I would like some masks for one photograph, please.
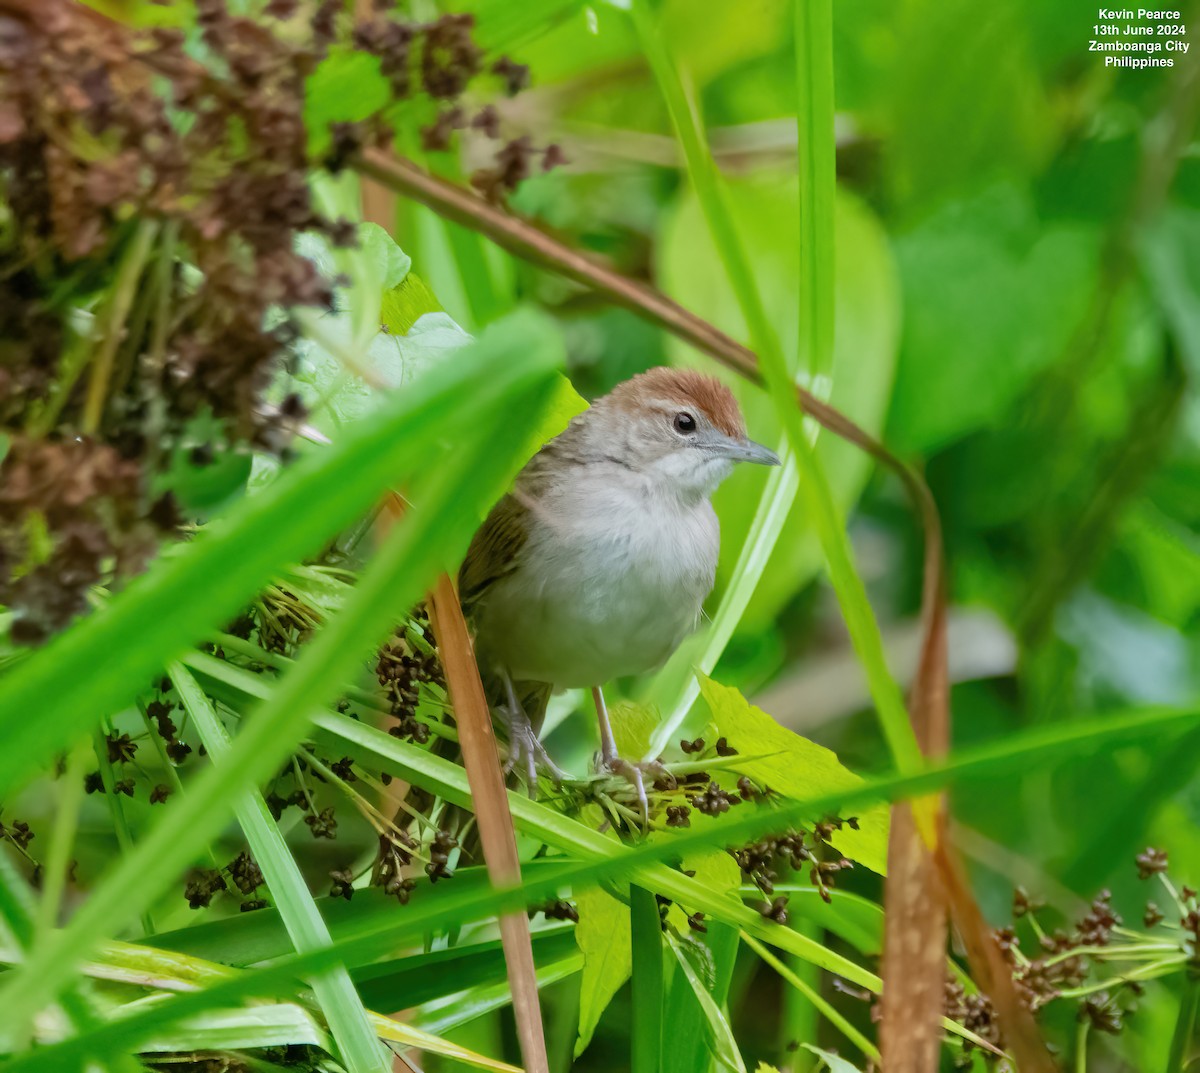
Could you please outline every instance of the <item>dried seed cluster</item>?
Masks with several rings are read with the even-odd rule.
[[[300,232],[321,232],[336,246],[356,240],[350,223],[322,218],[310,197],[313,168],[335,171],[366,143],[391,140],[383,117],[397,100],[424,95],[440,113],[427,138],[443,142],[466,116],[459,99],[475,77],[486,72],[507,93],[527,83],[525,68],[502,56],[489,62],[474,41],[471,15],[448,15],[424,24],[400,17],[385,3],[356,25],[340,0],[271,0],[262,19],[233,15],[224,0],[197,0],[198,40],[170,28],[128,29],[68,0],[46,0],[28,7],[27,18],[0,17],[0,288],[0,430],[7,438],[0,460],[0,601],[16,613],[12,633],[17,642],[35,644],[86,610],[88,591],[141,570],[160,538],[179,531],[179,467],[201,466],[256,449],[283,455],[303,410],[296,396],[269,407],[262,395],[276,370],[285,366],[297,332],[291,309],[331,304],[331,286],[295,248]],[[358,51],[377,57],[394,99],[366,123],[332,125],[331,151],[315,161],[305,111],[308,80],[328,56]],[[537,151],[524,139],[501,142],[497,115],[483,108],[470,122],[498,143],[494,163],[474,178],[488,197],[501,198],[529,173],[534,156],[549,167],[563,158],[557,147]]]
[[[1120,1034],[1142,995],[1142,985],[1117,971],[1131,963],[1166,956],[1159,945],[1164,936],[1161,930],[1149,935],[1127,929],[1113,904],[1111,891],[1101,891],[1071,928],[1046,931],[1037,924],[1036,914],[1045,907],[1022,888],[1016,888],[1013,901],[1014,924],[994,932],[1000,950],[1011,969],[1020,999],[1035,1013],[1052,1002],[1075,1001],[1078,1021],[1086,1021],[1095,1031]],[[1177,890],[1168,876],[1169,860],[1166,851],[1149,847],[1135,858],[1139,879],[1160,881],[1176,907],[1177,924],[1153,901],[1147,901],[1142,917],[1145,929],[1158,929],[1164,922],[1172,928],[1191,964],[1196,962],[1200,943],[1200,911],[1195,890],[1184,885]],[[971,993],[951,978],[946,985],[945,1013],[1000,1049],[1005,1043],[991,1003],[985,995]],[[1020,931],[1026,930],[1022,922],[1027,922],[1033,939],[1028,952],[1023,951]],[[967,1044],[960,1059],[963,1068],[971,1068],[971,1046]],[[1128,950],[1114,963],[1111,953]],[[1103,950],[1110,955],[1107,959],[1097,956]]]

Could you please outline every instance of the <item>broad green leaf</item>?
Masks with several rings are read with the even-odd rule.
[[[888,443],[896,450],[930,452],[974,430],[1000,427],[1032,378],[1061,356],[1092,302],[1099,259],[1096,229],[1080,225],[1040,226],[1031,196],[1006,184],[946,205],[899,236],[894,244],[905,296],[905,318],[899,370],[888,426]]]
[[[417,275],[410,271],[399,284],[383,294],[380,311],[381,323],[388,333],[406,335],[421,317],[428,313],[441,312],[442,308],[428,285]]]
[[[768,715],[749,703],[737,689],[721,685],[704,676],[699,684],[720,735],[726,737],[730,745],[749,758],[735,766],[736,770],[790,798],[800,799],[813,794],[861,785],[863,780],[841,764],[835,753],[783,727]],[[888,817],[886,807],[872,807],[857,815],[858,831],[847,825],[832,835],[832,842],[839,851],[882,875],[886,873]]]
[[[586,1049],[602,1014],[615,994],[629,977],[632,968],[630,908],[603,890],[597,888],[577,891],[575,897],[580,919],[575,929],[576,941],[583,955],[578,1036],[574,1049],[576,1059]]]

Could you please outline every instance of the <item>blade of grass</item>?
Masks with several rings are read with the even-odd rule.
[[[824,999],[816,989],[810,986],[754,937],[743,933],[742,938],[759,957],[771,967],[849,1040],[859,1051],[878,1065],[881,1060],[880,1052],[871,1041],[864,1036],[834,1007]]]
[[[797,0],[798,182],[800,232],[798,288],[799,326],[798,362],[791,374],[799,372],[816,395],[826,401],[832,384],[834,329],[834,201],[836,173],[833,115],[833,78],[832,47],[826,47],[826,37],[833,37],[829,0]],[[657,757],[672,739],[701,693],[693,670],[711,675],[750,603],[780,537],[800,487],[795,458],[787,455],[781,467],[769,474],[729,582],[703,638],[700,654],[687,645],[654,680],[648,700],[671,711],[655,732],[645,758]],[[820,426],[813,424],[809,442],[815,443]]]
[[[802,413],[796,404],[796,391],[776,333],[767,316],[744,249],[726,205],[726,195],[704,141],[701,125],[644,0],[631,0],[630,12],[640,43],[666,103],[687,162],[688,173],[759,356],[762,373],[778,417],[801,466],[800,486],[819,538],[833,586],[846,621],[847,628],[864,669],[886,741],[896,766],[902,771],[916,771],[922,756],[900,691],[887,667],[880,632],[853,561],[849,542],[822,465],[806,435]]]
[[[391,406],[349,429],[333,448],[304,457],[264,491],[241,502],[223,523],[206,527],[190,544],[169,554],[115,598],[13,668],[0,681],[0,797],[7,797],[22,780],[41,770],[102,717],[131,704],[141,685],[189,646],[232,617],[282,567],[317,552],[331,535],[364,514],[391,483],[428,467],[442,449],[438,436],[457,409],[465,422],[510,390],[525,364],[496,361],[498,354],[508,352],[483,336],[477,344],[408,385]],[[465,388],[482,382],[492,385],[488,392]],[[40,711],[42,718],[29,719],[29,711]],[[519,323],[507,338],[521,335]]]
[[[170,804],[162,820],[149,831],[135,850],[95,890],[67,927],[36,950],[0,993],[12,1025],[24,1025],[70,976],[75,965],[98,941],[145,904],[191,862],[196,848],[223,825],[230,793],[275,769],[300,741],[320,704],[335,697],[375,641],[389,629],[403,609],[413,605],[447,554],[464,548],[484,509],[500,494],[516,453],[522,449],[523,430],[504,418],[513,408],[538,414],[552,392],[552,355],[526,345],[490,371],[491,396],[481,405],[482,392],[467,393],[475,412],[471,438],[462,437],[446,461],[414,481],[414,501],[419,504],[370,563],[342,611],[319,632],[301,661],[276,682],[270,696],[247,723],[221,769],[211,768],[196,780],[193,792]],[[515,317],[506,346],[529,338]]]
[[[457,892],[450,888],[436,903],[411,904],[404,914],[389,915],[387,925],[365,931],[321,951],[280,959],[269,966],[197,992],[179,995],[130,1017],[0,1064],[3,1073],[45,1068],[66,1069],[88,1054],[128,1053],[145,1036],[195,1013],[260,995],[290,994],[297,979],[341,962],[351,966],[373,961],[381,949],[395,948],[426,933],[553,897],[564,888],[621,879],[638,873],[642,883],[654,862],[721,845],[734,845],[815,815],[826,815],[871,802],[915,796],[976,779],[1032,770],[1078,756],[1085,751],[1143,740],[1161,746],[1165,733],[1181,733],[1192,725],[1200,710],[1190,708],[1110,713],[1102,719],[1082,719],[1027,733],[963,753],[952,761],[935,764],[915,775],[887,774],[841,792],[783,804],[773,809],[740,811],[706,829],[688,832],[628,848],[605,840],[605,858],[543,871],[519,888]],[[389,769],[403,778],[430,759],[461,773],[460,769],[413,746],[346,719],[360,731],[378,734],[382,758],[388,742],[397,747]],[[778,948],[792,949],[788,928],[772,927],[768,933],[746,927],[749,932]],[[518,803],[537,809],[538,805],[515,795],[509,801],[519,823]],[[855,973],[855,977],[875,991],[879,982],[869,974]],[[343,717],[326,716],[331,725]],[[219,668],[233,669],[212,659]]]
[[[631,977],[633,1022],[631,1037],[631,1073],[659,1073],[663,1065],[664,976],[662,928],[658,903],[652,891],[634,884],[630,891],[632,965]]]
[[[296,863],[260,792],[256,789],[237,795],[233,809],[297,953],[329,946],[332,938]],[[350,1073],[387,1070],[388,1064],[368,1020],[367,1013],[344,966],[337,966],[308,980],[329,1027],[339,1055]],[[209,700],[189,672],[176,662],[167,671],[215,768],[223,766],[231,746],[230,737]]]
[[[705,982],[700,976],[684,948],[683,943],[673,931],[667,931],[665,935],[668,947],[674,955],[683,979],[687,982],[705,1015],[705,1024],[712,1048],[710,1053],[720,1065],[737,1073],[745,1073],[745,1065],[729,1022]]]
[[[84,775],[89,751],[86,743],[81,742],[68,754],[66,769],[59,780],[59,795],[49,845],[44,862],[42,891],[37,906],[34,924],[34,934],[39,937],[46,935],[57,923],[66,886],[70,854],[75,841],[84,794]]]
[[[693,643],[686,642],[652,680],[645,698],[647,703],[656,708],[669,708],[670,714],[654,731],[645,759],[657,758],[674,738],[700,694],[697,672],[711,674],[738,626],[780,538],[799,489],[799,476],[795,457],[781,449],[783,464],[770,473],[726,589],[707,629]]]
[[[691,985],[680,973],[676,973],[667,994],[667,1023],[671,1024],[674,1044],[665,1055],[661,1073],[693,1073],[711,1068],[712,1057],[708,1050],[705,1030],[706,1010],[694,994]],[[728,1002],[731,983],[740,945],[740,929],[714,919],[706,921],[707,932],[701,936],[693,936],[697,945],[706,949],[709,959],[704,984],[718,1008],[724,1010]]]
[[[81,970],[92,978],[163,991],[184,992],[238,978],[238,970],[196,957],[134,944],[113,942],[104,945],[96,961],[84,965]],[[426,1051],[480,1068],[518,1073],[515,1067],[438,1038],[409,1024],[395,1021],[367,1009],[364,1015],[373,1037]],[[151,1048],[184,1050],[215,1046],[212,1042],[206,1043],[190,1018],[184,1030],[194,1034],[174,1047],[166,1047],[159,1041],[150,1041]],[[233,1023],[237,1022],[236,1010],[214,1010],[218,1015]],[[295,997],[290,995],[278,1007],[283,1010],[296,1009],[287,999]],[[287,1015],[276,1012],[277,1023],[286,1023]],[[225,1046],[255,1046],[251,1041]],[[282,1039],[282,1043],[303,1041]],[[405,975],[412,976],[414,972],[406,970]]]
[[[1180,1006],[1173,1033],[1165,1073],[1184,1073],[1188,1063],[1188,1056],[1194,1036],[1198,1009],[1200,1005],[1200,979],[1193,965],[1183,975],[1183,988],[1180,1000]]]

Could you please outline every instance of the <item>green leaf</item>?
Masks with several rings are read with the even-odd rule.
[[[258,789],[238,795],[233,805],[235,813],[297,953],[329,946],[331,937],[298,866]],[[337,966],[309,980],[336,1044],[337,1050],[350,1072],[373,1070],[381,1071],[391,1065],[385,1062],[362,1003],[344,966]],[[178,664],[170,665],[169,675],[215,767],[220,770],[231,750],[231,739],[208,699],[187,670]]]
[[[583,955],[578,1036],[573,1054],[578,1058],[588,1046],[601,1016],[615,994],[629,977],[632,969],[630,907],[599,888],[576,891],[575,898],[580,918],[575,930],[576,941]]]
[[[632,980],[631,1073],[662,1073],[664,1055],[664,963],[663,934],[658,902],[652,891],[634,884],[630,889]]]
[[[290,1004],[269,1004],[231,1010],[215,1011],[198,1015],[141,1045],[143,1050],[153,1052],[219,1051],[297,1045],[307,1045],[329,1050],[331,1045],[328,1035],[308,1012],[299,1006]],[[126,1008],[136,1010],[139,1003],[129,1003]]]
[[[827,1066],[829,1073],[861,1073],[858,1069],[849,1062],[832,1053],[820,1049],[809,1043],[805,1043],[801,1045],[820,1058]]]
[[[610,709],[610,720],[619,755],[626,757],[638,757],[647,755],[653,734],[659,723],[658,712],[650,706],[629,701],[620,701]]]
[[[737,1073],[745,1073],[745,1065],[728,1020],[714,999],[704,976],[706,951],[701,945],[689,940],[682,940],[672,930],[665,934],[669,945],[685,978],[691,987],[705,1015],[708,1032],[713,1049],[713,1055],[722,1066]]]
[[[358,122],[366,119],[389,104],[391,92],[387,79],[381,74],[379,57],[354,49],[342,48],[333,51],[315,68],[305,87],[304,120],[309,133],[309,154],[318,157],[327,152],[331,144],[330,124],[340,122]]]
[[[1077,225],[1042,226],[1030,195],[1003,184],[976,196],[948,204],[897,238],[895,246],[905,297],[905,318],[900,366],[888,428],[888,440],[894,450],[930,452],[976,429],[1000,427],[1033,377],[1059,358],[1076,332],[1091,303],[1100,256],[1096,229]]]
[[[443,311],[430,287],[415,273],[409,272],[401,283],[384,293],[381,304],[381,323],[389,333],[406,335],[421,317],[427,313]]]
[[[768,715],[749,703],[738,690],[702,677],[699,686],[720,734],[747,759],[734,765],[735,770],[793,799],[861,785],[864,780],[841,764],[835,753],[783,727]],[[857,817],[858,831],[847,825],[833,835],[831,841],[840,852],[882,875],[886,873],[888,813],[885,807],[864,809]]]

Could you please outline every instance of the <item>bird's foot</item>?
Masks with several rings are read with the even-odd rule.
[[[632,784],[636,791],[643,826],[649,828],[649,808],[648,797],[645,786],[647,774],[652,780],[666,774],[666,769],[658,760],[634,762],[624,759],[615,753],[602,753],[599,758],[599,769],[624,778]]]
[[[557,785],[571,777],[554,762],[540,741],[524,711],[518,707],[514,710],[506,706],[497,711],[507,730],[508,750],[503,769],[506,776],[515,769],[525,779],[530,796],[536,796],[537,776],[539,765]]]

